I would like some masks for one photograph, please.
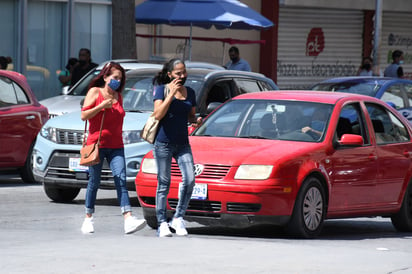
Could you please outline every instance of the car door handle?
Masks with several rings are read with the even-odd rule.
[[[26,120],[31,120],[35,119],[35,116],[33,115],[28,115],[27,117],[26,115]]]

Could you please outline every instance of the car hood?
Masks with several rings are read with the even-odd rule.
[[[210,163],[215,164],[237,166],[241,164],[274,164],[294,159],[300,156],[312,154],[315,151],[321,150],[324,144],[320,143],[299,142],[295,141],[273,140],[249,139],[217,137],[212,137],[190,136],[190,142],[192,149],[195,163]]]
[[[68,113],[64,115],[59,116],[52,119],[49,119],[45,126],[63,129],[70,130],[84,130],[85,122],[81,120],[81,111],[76,111],[74,112]],[[123,131],[136,130],[141,130],[151,113],[126,112],[123,125]]]
[[[76,111],[79,111],[81,108],[80,104],[81,102],[84,98],[84,96],[64,95],[59,95],[61,96],[57,96],[42,100],[40,103],[48,108],[49,114],[51,116],[57,116]]]

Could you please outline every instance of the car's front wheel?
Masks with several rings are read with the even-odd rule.
[[[322,229],[324,220],[326,213],[326,205],[325,192],[319,180],[314,177],[310,177],[303,183],[296,199],[294,208],[291,219],[286,228],[288,233],[298,237],[307,238],[313,238],[319,235]]]
[[[19,170],[20,176],[22,179],[24,183],[35,183],[35,181],[32,169],[32,153],[34,145],[34,143],[31,145],[27,155],[25,165]]]
[[[409,183],[404,196],[403,200],[402,205],[399,211],[391,217],[392,224],[393,224],[396,229],[401,232],[411,232],[412,230],[412,181]]]
[[[43,186],[46,194],[50,199],[56,202],[70,202],[76,198],[80,191],[80,188],[59,187],[53,186],[55,185],[44,184]]]

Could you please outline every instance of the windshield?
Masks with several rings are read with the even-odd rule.
[[[298,141],[313,142],[321,141],[324,137],[331,113],[334,105],[308,102],[280,100],[234,100],[225,104],[204,121],[201,127],[196,130],[193,135],[198,136],[207,136],[230,137],[246,138],[269,139]]]
[[[85,78],[83,78],[70,90],[70,94],[73,95],[75,95],[86,96],[88,89],[88,87],[93,78],[99,74],[100,72],[100,70],[95,70],[85,76]]]
[[[154,105],[153,102],[153,95],[154,87],[152,83],[154,75],[148,74],[150,75],[128,75],[126,80],[125,87],[123,94],[123,106],[126,111],[153,112]],[[197,97],[203,84],[202,79],[198,79],[189,77],[184,85],[190,87],[194,89]]]
[[[370,81],[372,82],[361,82],[363,83],[355,82],[351,82],[329,83],[323,83],[315,85],[312,89],[312,90],[323,91],[344,92],[358,94],[367,95],[373,97],[375,97],[376,93],[380,88],[381,86],[378,82],[374,81]]]

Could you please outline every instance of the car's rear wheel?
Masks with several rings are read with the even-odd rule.
[[[33,152],[34,142],[33,145],[32,143],[28,152],[25,164],[19,171],[20,176],[22,179],[24,183],[35,183],[35,181],[32,169],[32,150]]]
[[[391,219],[392,223],[397,230],[401,232],[411,232],[412,230],[412,182],[409,182],[409,184],[406,190],[403,200],[402,205],[399,211],[391,217]]]
[[[42,185],[46,194],[50,199],[56,202],[70,202],[76,198],[80,191],[80,188],[59,187],[47,184]]]
[[[314,177],[306,179],[301,188],[297,196],[291,219],[287,227],[287,232],[297,237],[308,238],[313,238],[319,235],[322,229],[326,211],[325,191],[318,179]]]

